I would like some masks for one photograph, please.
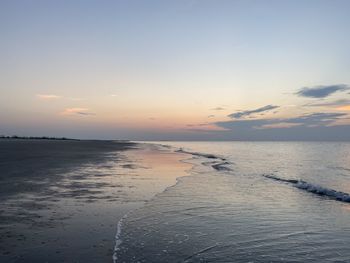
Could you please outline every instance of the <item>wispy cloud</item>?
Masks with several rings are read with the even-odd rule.
[[[37,94],[36,97],[43,100],[49,100],[60,99],[64,99],[74,101],[78,101],[85,100],[84,98],[76,97],[66,97],[58,95],[52,94]]]
[[[322,101],[321,102],[305,104],[304,106],[316,107],[331,106],[329,107],[335,106],[339,106],[350,105],[350,99],[341,99],[337,100],[328,102]]]
[[[63,115],[85,115],[83,116],[92,115],[96,115],[93,113],[89,112],[89,109],[85,108],[67,108],[62,112],[60,113]]]
[[[302,97],[317,98],[325,98],[339,91],[344,91],[349,89],[349,86],[348,86],[344,84],[338,84],[336,85],[319,86],[313,87],[305,87],[296,92],[295,94]]]
[[[324,125],[334,124],[334,122],[347,115],[346,113],[327,113],[321,112],[319,113],[305,114],[298,117],[286,119],[285,118],[285,122],[292,123],[300,123],[304,125],[313,125],[317,126]]]
[[[348,115],[345,113],[325,113],[322,112],[318,113],[306,114],[293,118],[287,118],[283,119],[279,118],[273,119],[255,119],[253,120],[249,119],[224,121],[214,123],[220,127],[231,130],[241,130],[264,129],[274,129],[289,128],[297,126],[312,127],[333,125],[339,120]]]
[[[76,114],[81,115],[85,115],[86,116],[91,115],[95,115],[95,113],[87,112],[76,112]]]
[[[290,128],[302,125],[302,123],[294,123],[282,122],[278,122],[280,123],[266,124],[265,124],[255,127],[257,129],[283,129]]]
[[[188,124],[185,126],[190,127],[201,127],[210,125],[212,124],[206,123],[201,123],[197,124]]]
[[[251,119],[239,119],[217,122],[212,123],[224,129],[223,131],[215,132],[212,136],[214,135],[222,139],[229,140],[311,140],[315,141],[330,140],[350,140],[350,119],[348,113],[320,112],[315,112],[317,113],[306,114],[290,118]]]
[[[225,130],[225,129],[215,124],[211,123],[200,123],[198,124],[188,124],[185,126],[189,127],[188,131],[192,131],[194,132],[199,131],[197,132],[210,131],[221,131]]]
[[[212,108],[211,110],[217,111],[221,111],[226,109],[222,107],[214,107],[216,108]]]
[[[49,100],[58,99],[62,98],[62,96],[51,94],[37,94],[36,97],[43,100]]]
[[[228,115],[228,117],[235,119],[239,119],[243,117],[247,117],[251,115],[259,113],[263,113],[267,111],[273,110],[274,109],[279,108],[279,106],[273,105],[266,105],[266,106],[259,108],[251,110],[241,111]]]

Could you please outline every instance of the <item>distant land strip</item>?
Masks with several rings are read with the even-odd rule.
[[[34,136],[20,136],[14,135],[10,136],[0,135],[0,139],[20,139],[37,140],[78,140],[80,139],[75,139],[63,137],[56,137],[40,136],[42,137]]]

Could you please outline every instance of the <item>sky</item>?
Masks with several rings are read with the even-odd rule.
[[[291,1],[225,0],[150,1],[63,0],[59,1],[43,0],[1,0],[0,5],[0,135],[52,136],[88,139],[178,140],[350,140],[350,1],[296,0]]]

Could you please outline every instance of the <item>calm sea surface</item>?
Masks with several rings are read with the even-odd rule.
[[[350,198],[350,143],[288,142],[159,142],[171,146],[168,151],[180,151],[189,153],[187,162],[194,163],[194,168],[188,172],[189,176],[178,179],[178,183],[156,196],[143,207],[128,214],[122,223],[116,255],[117,262],[350,262]]]

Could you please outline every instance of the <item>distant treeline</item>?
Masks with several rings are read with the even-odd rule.
[[[43,136],[39,137],[27,136],[19,136],[15,135],[11,136],[0,135],[0,139],[22,139],[39,140],[75,140],[77,139],[72,139],[64,137],[53,137]]]

